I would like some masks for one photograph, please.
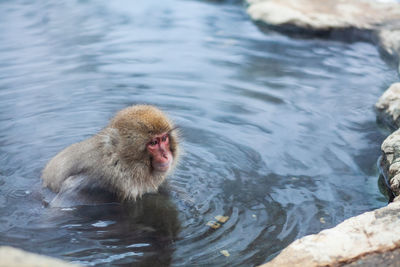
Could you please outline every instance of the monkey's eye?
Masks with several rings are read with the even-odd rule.
[[[154,146],[158,144],[158,141],[157,140],[153,140],[149,142],[150,147],[151,146]]]
[[[162,142],[163,142],[167,141],[168,137],[168,135],[164,135],[163,137],[162,135]]]

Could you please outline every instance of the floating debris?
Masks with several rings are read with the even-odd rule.
[[[253,214],[252,216],[253,218],[257,218],[257,215]]]
[[[221,227],[221,224],[217,222],[213,221],[208,221],[206,225],[214,229],[219,229],[217,228]]]
[[[220,253],[226,257],[229,257],[230,255],[231,254],[227,251],[229,250],[221,250]]]
[[[320,221],[323,225],[324,224],[326,223],[325,219],[322,217],[321,216]]]
[[[219,215],[214,217],[218,222],[223,223],[224,223],[229,220],[229,216],[225,216]]]

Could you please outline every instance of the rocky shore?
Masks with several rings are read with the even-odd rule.
[[[293,242],[271,261],[262,266],[340,266],[344,265],[353,266],[400,266],[400,234],[397,227],[400,221],[400,157],[400,83],[393,83],[376,103],[377,119],[394,131],[382,144],[382,157],[380,163],[384,177],[393,194],[394,202],[385,207],[348,219],[333,228],[322,231],[318,234],[306,236]],[[247,11],[251,18],[259,25],[291,35],[304,37],[308,36],[337,39],[347,41],[366,41],[375,44],[378,48],[383,58],[390,64],[394,64],[399,72],[400,50],[400,1],[358,0],[247,0],[248,6]]]
[[[274,259],[263,266],[328,266],[332,265],[339,266],[364,258],[364,265],[366,261],[364,256],[374,253],[377,255],[397,249],[400,244],[400,229],[398,228],[400,209],[400,201],[396,201],[383,208],[356,216],[345,221],[333,228],[324,230],[317,234],[309,235],[295,241],[286,248]]]
[[[248,6],[247,11],[250,16],[255,22],[264,24],[274,29],[291,34],[309,35],[354,41],[360,40],[369,41],[377,45],[384,56],[398,64],[400,52],[400,3],[393,1],[365,0],[326,0],[322,1],[316,0],[247,0]]]

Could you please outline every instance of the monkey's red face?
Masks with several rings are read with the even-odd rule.
[[[173,161],[173,157],[171,152],[170,150],[169,139],[169,135],[168,133],[164,133],[162,134],[154,137],[147,145],[147,149],[150,154],[152,158],[152,166],[154,170],[160,172],[164,172],[168,171]]]

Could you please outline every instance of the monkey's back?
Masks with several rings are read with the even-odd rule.
[[[64,181],[70,177],[86,172],[94,165],[94,160],[99,158],[97,146],[99,146],[95,136],[81,142],[70,145],[59,153],[47,163],[42,173],[43,185],[49,188],[55,192],[59,192],[60,189]]]

